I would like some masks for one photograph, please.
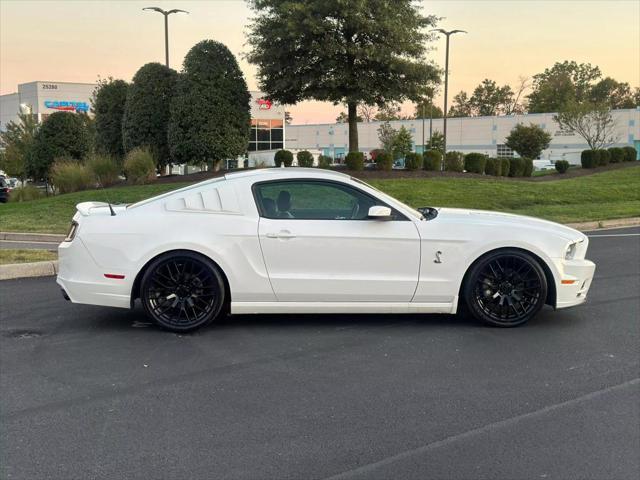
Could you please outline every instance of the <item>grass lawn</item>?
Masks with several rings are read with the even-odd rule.
[[[57,258],[57,253],[45,250],[8,249],[0,249],[0,265],[8,264],[21,263],[56,260]]]
[[[376,187],[414,207],[429,206],[462,207],[503,211],[535,216],[565,223],[640,216],[640,166],[600,173],[587,176],[541,182],[483,178],[376,179],[369,182]],[[106,201],[107,195],[112,203],[129,203],[185,186],[181,183],[112,188],[105,191],[95,190],[57,196],[21,203],[0,204],[0,231],[66,233],[77,203],[90,200]]]

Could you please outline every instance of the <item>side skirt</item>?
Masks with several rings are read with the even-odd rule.
[[[457,296],[453,302],[435,303],[397,303],[375,302],[231,302],[231,314],[259,314],[282,313],[313,314],[358,313],[381,314],[388,313],[405,314],[416,313],[438,313],[455,314],[457,309]]]

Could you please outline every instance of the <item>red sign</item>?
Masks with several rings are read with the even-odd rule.
[[[271,100],[267,99],[259,98],[261,99],[257,99],[256,103],[258,104],[260,110],[270,110],[272,106],[272,104]]]

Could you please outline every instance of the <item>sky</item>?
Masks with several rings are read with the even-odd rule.
[[[179,71],[185,54],[196,43],[204,39],[212,39],[225,43],[237,57],[250,89],[257,89],[256,68],[242,58],[248,49],[245,36],[252,14],[244,0],[157,1],[120,0],[116,1],[86,0],[0,0],[0,94],[15,92],[19,83],[41,80],[91,83],[108,76],[130,80],[140,66],[151,61],[164,62],[164,26],[161,14],[141,10],[147,6],[158,6],[165,9],[180,8],[189,11],[189,15],[179,14],[170,16],[170,66]],[[559,61],[574,60],[599,66],[605,76],[630,83],[632,87],[640,86],[640,0],[446,0],[432,1],[426,0],[418,3],[424,13],[443,17],[437,27],[448,29],[457,28],[467,30],[469,34],[453,36],[451,41],[449,81],[451,96],[461,90],[470,91],[486,77],[502,84],[516,84],[520,76],[532,76]],[[326,103],[308,101],[289,107],[295,124],[332,122],[344,108]],[[430,44],[429,60],[444,66],[444,38]],[[408,113],[412,107],[406,103],[403,108]]]

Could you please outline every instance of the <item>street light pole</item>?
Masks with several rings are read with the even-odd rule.
[[[444,34],[446,37],[446,45],[445,68],[444,102],[443,123],[443,130],[444,144],[443,148],[445,156],[446,155],[447,125],[447,118],[448,84],[449,58],[449,53],[450,35],[458,33],[468,33],[463,30],[455,30],[447,31],[443,29],[435,29],[434,31]],[[443,154],[442,170],[444,170],[444,156]]]
[[[165,36],[165,58],[166,66],[169,67],[169,52],[168,29],[168,19],[169,15],[176,13],[184,13],[188,14],[189,12],[179,9],[174,9],[166,11],[158,7],[146,7],[142,10],[148,10],[155,11],[162,14],[164,16]]]

